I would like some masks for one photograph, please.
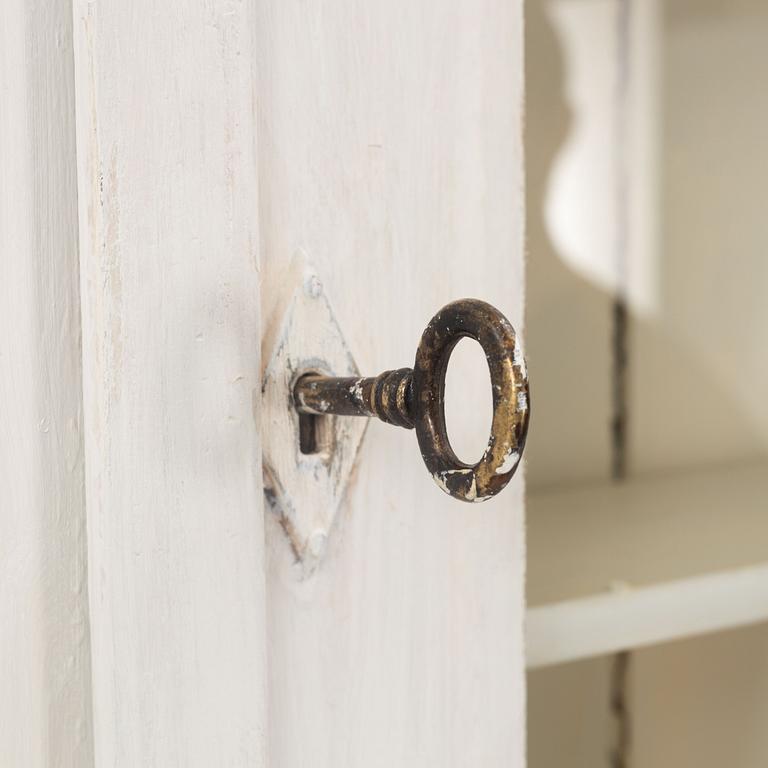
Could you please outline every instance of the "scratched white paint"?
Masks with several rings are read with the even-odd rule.
[[[141,0],[76,0],[74,9],[83,338],[84,409],[95,760],[97,766],[249,766],[265,766],[263,524],[259,431],[260,344],[252,5],[222,0],[200,3]]]
[[[269,612],[265,619],[263,503],[261,481],[260,344],[282,315],[283,266],[302,246],[317,263],[345,334],[366,373],[411,363],[421,330],[438,307],[464,294],[486,298],[522,325],[522,30],[520,1],[352,4],[280,3],[84,0],[33,3],[9,0],[0,11],[3,149],[2,199],[1,368],[2,483],[0,514],[0,673],[0,764],[32,766],[266,766],[269,735],[271,766],[524,766],[522,476],[480,512],[440,493],[423,467],[413,432],[372,424],[341,517],[329,531],[313,530],[307,545],[322,566],[309,578],[297,578],[292,549],[274,514],[267,517]],[[256,167],[256,93],[264,135]],[[269,700],[265,691],[265,631],[269,638]],[[257,227],[257,180],[261,189],[262,238]],[[258,242],[264,248],[263,286],[258,271]]]
[[[304,250],[315,265],[362,375],[411,364],[424,326],[441,306],[458,297],[475,296],[497,305],[519,329],[523,312],[523,230],[521,126],[522,80],[522,17],[518,0],[442,0],[374,2],[284,0],[278,3],[258,2],[259,173],[265,327],[278,325],[286,308],[281,295],[287,267],[297,250]],[[519,767],[524,765],[523,567],[524,563],[522,475],[499,496],[482,505],[461,504],[442,493],[425,470],[413,432],[372,421],[366,434],[346,501],[329,533],[324,559],[310,579],[296,576],[292,548],[276,517],[267,517],[270,752],[273,766],[328,768]]]
[[[90,717],[90,684],[87,603],[77,233],[71,3],[62,0],[34,3],[22,0],[0,2],[0,340],[0,766],[85,768],[93,763]]]
[[[506,456],[501,466],[496,470],[496,474],[505,474],[510,471],[515,467],[516,467],[520,460],[520,456],[519,452],[510,449]],[[520,395],[525,395],[521,392],[518,396],[518,407],[524,410],[520,404]]]

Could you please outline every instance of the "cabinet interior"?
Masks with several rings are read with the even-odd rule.
[[[529,760],[531,768],[558,766],[763,766],[768,760],[768,739],[761,725],[768,702],[768,386],[768,219],[764,212],[764,181],[768,176],[768,94],[763,83],[768,60],[768,4],[756,0],[530,0],[526,21],[526,133],[528,265],[526,339],[533,394],[533,419],[527,454]]]

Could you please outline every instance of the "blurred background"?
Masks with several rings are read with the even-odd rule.
[[[764,192],[768,169],[768,4],[763,0],[528,0],[526,7],[526,114],[528,265],[526,342],[534,396],[534,422],[527,454],[528,508],[528,719],[530,768],[756,767],[768,765],[768,457],[768,217]]]

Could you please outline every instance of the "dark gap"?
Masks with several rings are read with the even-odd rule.
[[[629,35],[633,0],[619,0],[618,27],[619,52],[616,91],[617,128],[615,146],[617,164],[616,189],[619,216],[616,249],[618,286],[612,309],[612,365],[611,478],[617,482],[623,481],[627,474],[627,453],[629,422],[628,386],[629,352],[629,316],[627,298],[628,205],[626,155],[628,148],[626,133],[626,99],[630,80],[629,61],[630,40]],[[613,728],[609,754],[609,768],[628,768],[631,762],[631,750],[630,737],[632,717],[628,688],[629,674],[632,658],[630,650],[622,650],[612,657],[609,699],[610,716]]]
[[[613,322],[612,355],[612,408],[611,431],[611,475],[614,480],[621,480],[625,478],[627,470],[628,403],[627,398],[628,348],[628,326],[629,320],[626,302],[622,297],[614,300],[612,318]]]
[[[299,438],[300,450],[302,454],[309,455],[318,453],[318,427],[317,422],[319,417],[313,414],[299,413]]]
[[[610,693],[610,710],[613,723],[613,736],[609,759],[610,768],[627,768],[629,764],[630,732],[630,721],[627,698],[628,685],[631,662],[631,652],[623,651],[614,655],[611,668]]]
[[[332,437],[333,416],[299,413],[299,442],[300,452],[305,455],[313,455],[330,452]]]

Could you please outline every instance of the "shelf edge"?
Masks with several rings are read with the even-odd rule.
[[[537,606],[529,607],[526,613],[526,665],[529,670],[742,626],[768,620],[768,563],[761,565],[708,574],[649,586]]]

